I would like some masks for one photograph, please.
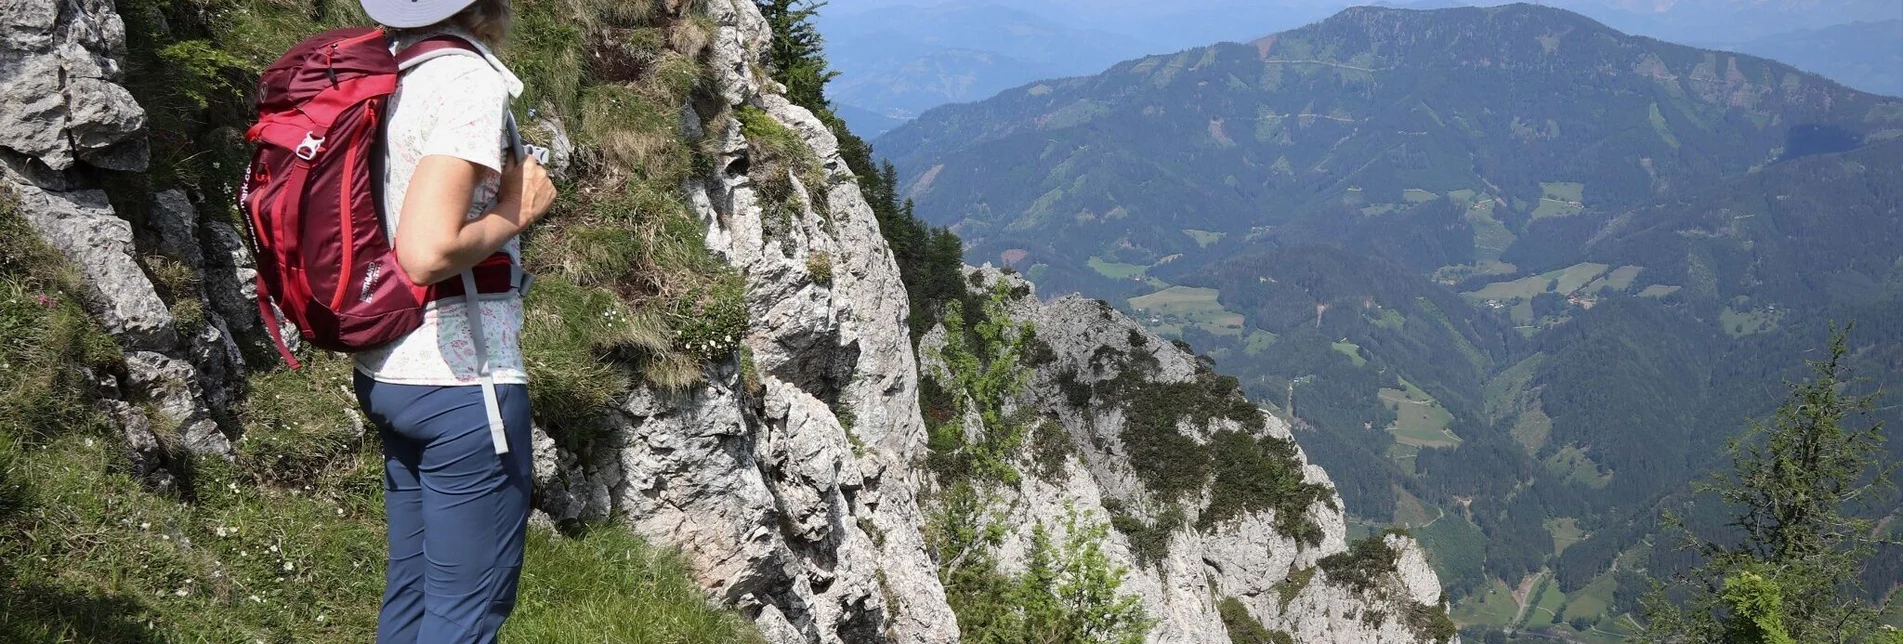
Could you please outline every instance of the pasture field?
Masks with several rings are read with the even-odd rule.
[[[1332,348],[1347,357],[1358,367],[1362,367],[1367,364],[1367,360],[1360,355],[1360,347],[1356,344],[1344,340],[1332,343]]]
[[[1195,229],[1183,229],[1182,232],[1197,242],[1200,247],[1207,247],[1219,241],[1225,237],[1228,233],[1208,231]]]
[[[1566,517],[1544,521],[1544,526],[1552,536],[1554,541],[1554,552],[1557,557],[1567,548],[1584,538],[1584,531],[1579,527],[1577,518]]]
[[[1396,413],[1397,419],[1389,429],[1399,443],[1428,448],[1451,447],[1460,444],[1460,439],[1449,430],[1452,420],[1451,414],[1435,399],[1403,380],[1404,389],[1382,388],[1378,394],[1383,403]]]
[[[1238,336],[1243,335],[1246,319],[1242,315],[1224,309],[1220,303],[1220,291],[1215,289],[1181,286],[1170,286],[1154,293],[1128,299],[1130,306],[1140,313],[1158,318],[1162,325],[1175,326],[1179,335],[1183,326],[1195,325],[1215,335]],[[1163,328],[1158,324],[1150,324],[1154,328]]]
[[[1108,261],[1102,258],[1094,256],[1087,261],[1088,266],[1103,276],[1115,279],[1130,279],[1145,273],[1149,266],[1115,262]]]

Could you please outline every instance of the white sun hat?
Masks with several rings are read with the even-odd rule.
[[[366,13],[373,21],[386,26],[405,29],[429,26],[443,21],[473,4],[476,0],[361,0],[361,4]]]

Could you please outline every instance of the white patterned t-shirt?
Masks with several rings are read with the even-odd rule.
[[[509,98],[520,91],[520,83],[484,48],[480,57],[457,53],[429,58],[404,71],[388,110],[383,202],[391,239],[400,223],[401,206],[417,163],[427,155],[446,155],[466,160],[484,168],[467,215],[472,221],[492,207],[499,186],[506,142],[506,111]],[[389,345],[354,355],[357,370],[380,382],[417,385],[450,386],[478,383],[478,363],[461,297],[428,305],[421,327]],[[527,384],[520,342],[524,310],[519,294],[512,292],[480,296],[482,333],[492,375],[497,383]],[[401,48],[433,33],[398,36],[396,45]],[[503,249],[519,259],[519,241],[511,239]]]

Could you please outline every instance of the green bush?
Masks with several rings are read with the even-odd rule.
[[[1278,531],[1311,546],[1319,545],[1323,536],[1322,528],[1309,514],[1309,507],[1321,500],[1332,500],[1331,490],[1324,484],[1305,482],[1302,464],[1295,458],[1297,448],[1291,440],[1268,436],[1254,438],[1237,431],[1221,431],[1212,436],[1207,446],[1213,462],[1213,483],[1209,507],[1200,515],[1198,528],[1206,531],[1223,522],[1248,512],[1273,510]]]
[[[1049,483],[1062,483],[1067,471],[1068,462],[1076,452],[1069,434],[1061,423],[1053,419],[1046,418],[1037,423],[1031,439],[1031,459],[1034,466],[1033,472],[1039,479]]]
[[[1308,585],[1316,574],[1316,568],[1310,567],[1306,567],[1292,570],[1287,577],[1273,585],[1272,589],[1277,593],[1278,600],[1282,609],[1286,610],[1288,606]]]
[[[1384,534],[1375,534],[1353,542],[1347,551],[1327,556],[1318,561],[1318,567],[1328,574],[1329,578],[1364,593],[1373,590],[1394,572],[1399,553],[1386,543]]]
[[[1450,641],[1457,633],[1457,628],[1444,605],[1413,604],[1404,616],[1407,626],[1423,641],[1428,641],[1444,644]]]
[[[987,500],[969,493],[972,489],[962,482],[960,496],[946,500],[949,513],[938,516],[928,527],[928,539],[941,563],[940,576],[958,620],[964,642],[1034,642],[1058,644],[1141,643],[1155,622],[1146,613],[1137,597],[1119,592],[1125,571],[1115,566],[1101,548],[1106,526],[1090,523],[1072,510],[1065,515],[1061,540],[1040,520],[1034,527],[1023,573],[1011,576],[998,570],[994,549],[1005,533],[995,517],[985,518]],[[964,535],[946,541],[948,534]]]
[[[1217,606],[1229,637],[1231,644],[1272,644],[1277,641],[1271,631],[1249,614],[1245,606],[1236,597],[1225,597]]]

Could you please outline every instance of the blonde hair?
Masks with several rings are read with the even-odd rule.
[[[512,25],[513,15],[510,0],[477,0],[469,6],[444,21],[448,25],[459,27],[481,40],[487,45],[493,47],[501,45],[507,37]]]
[[[450,17],[431,25],[409,29],[385,28],[393,34],[428,34],[454,30],[462,31],[482,42],[486,47],[495,48],[503,44],[512,26],[513,14],[510,0],[476,0]]]

